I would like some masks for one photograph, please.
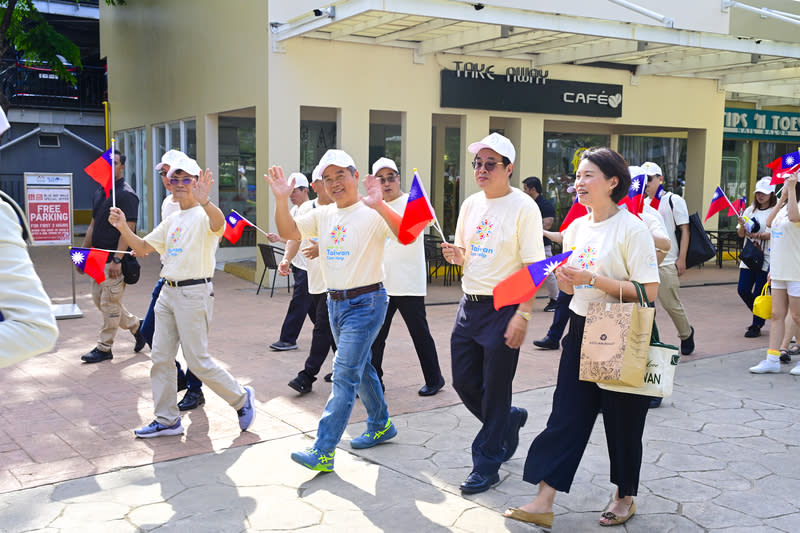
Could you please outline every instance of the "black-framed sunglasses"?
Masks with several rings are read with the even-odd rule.
[[[501,165],[505,164],[501,161],[495,161],[491,160],[485,161],[473,160],[472,165],[473,169],[478,170],[485,168],[487,172],[491,172],[495,169],[497,165]]]
[[[192,177],[185,177],[181,178],[173,177],[169,179],[169,183],[172,185],[176,185],[180,184],[187,185],[191,184],[194,180],[194,178]]]
[[[379,180],[381,184],[392,183],[396,182],[399,178],[398,174],[394,174],[390,174],[385,177],[378,177]]]

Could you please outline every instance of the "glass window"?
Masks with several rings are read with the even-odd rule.
[[[256,121],[254,117],[246,117],[237,112],[237,116],[220,115],[218,123],[219,159],[219,207],[225,213],[235,210],[244,217],[252,221],[256,220],[255,181],[255,164],[256,160],[255,135]],[[236,245],[232,245],[224,239],[221,246],[255,246],[256,237],[254,228],[248,227]]]
[[[172,122],[167,124],[153,126],[153,136],[154,152],[147,173],[152,176],[152,187],[148,187],[148,193],[153,199],[153,227],[161,221],[160,211],[162,203],[168,192],[165,188],[159,175],[155,172],[154,168],[166,151],[173,149],[181,150],[195,160],[197,156],[196,133],[196,121],[192,119]]]
[[[299,171],[309,177],[321,158],[327,150],[337,147],[337,110],[332,108],[301,107],[300,136],[300,167]]]
[[[731,201],[744,196],[753,196],[748,194],[751,157],[751,140],[723,140],[723,144],[720,186]],[[737,223],[736,217],[727,217],[727,210],[723,210],[717,218],[719,222],[718,230],[734,230]]]
[[[461,185],[460,163],[462,142],[460,128],[454,127],[445,127],[445,136],[444,171],[443,194],[443,210],[441,224],[444,235],[448,237],[455,234],[457,220],[460,207]]]
[[[401,124],[402,116],[400,112],[377,111],[370,111],[369,148],[369,165],[381,157],[386,157],[395,161],[398,166],[401,164],[401,151],[402,131]],[[400,170],[404,173],[404,168]]]
[[[169,144],[171,149],[175,149],[183,151],[182,146],[181,126],[180,122],[174,122],[169,124]]]
[[[185,140],[183,144],[185,153],[193,159],[197,158],[196,124],[196,120],[188,120],[184,122],[184,127],[185,133],[184,138]]]
[[[664,189],[682,196],[685,183],[686,153],[687,140],[680,138],[636,136],[619,136],[619,153],[632,165],[640,165],[648,160],[659,165],[664,173]]]
[[[137,224],[137,230],[146,231],[151,228],[150,221],[150,212],[147,199],[150,189],[147,177],[148,173],[143,171],[148,165],[146,151],[146,146],[144,142],[145,132],[144,128],[115,132],[116,148],[126,156],[125,174],[124,179],[138,195],[140,200]]]

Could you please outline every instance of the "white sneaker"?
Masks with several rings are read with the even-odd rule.
[[[749,372],[757,374],[772,373],[780,373],[780,362],[767,359],[761,361],[758,365],[749,368]],[[800,373],[800,369],[797,369],[799,375]]]
[[[800,376],[800,363],[798,363],[790,372],[790,374],[798,376]]]

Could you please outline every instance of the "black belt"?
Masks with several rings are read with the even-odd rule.
[[[469,301],[477,302],[484,301],[493,301],[493,296],[491,295],[480,295],[466,294],[465,292],[464,297]]]
[[[371,285],[353,288],[354,289],[340,290],[327,290],[328,294],[332,300],[342,300],[356,297],[365,294],[379,290],[383,287],[383,283],[379,282]]]
[[[172,287],[182,287],[195,285],[207,283],[211,282],[211,278],[199,278],[197,279],[190,279],[178,281],[165,280],[165,285]]]

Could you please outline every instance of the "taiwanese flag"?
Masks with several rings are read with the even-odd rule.
[[[746,197],[743,197],[733,201],[728,211],[728,216],[738,216],[745,209],[746,205]]]
[[[665,194],[666,191],[664,190],[663,185],[660,184],[653,198],[651,198],[650,205],[653,209],[658,210],[661,200]]]
[[[626,198],[624,199],[628,206],[628,210],[632,213],[638,216],[638,214],[642,212],[644,204],[644,191],[647,177],[639,167],[628,167],[631,175],[631,183]]]
[[[435,219],[435,214],[423,187],[416,172],[415,171],[409,193],[407,204],[404,212],[402,218],[398,232],[398,241],[403,244],[407,245],[414,241],[425,228],[429,222]]]
[[[568,226],[575,220],[589,213],[586,207],[578,201],[577,196],[575,201],[566,215],[559,229],[560,233],[561,232],[565,231]]]
[[[531,264],[501,281],[493,290],[493,299],[495,311],[507,305],[518,304],[529,300],[552,272],[567,261],[572,252],[571,250]]]
[[[720,187],[718,186],[713,194],[711,203],[707,214],[705,218],[704,222],[708,220],[712,216],[720,212],[731,205],[727,197]]]
[[[234,210],[226,217],[226,227],[223,235],[231,244],[235,244],[240,238],[245,227],[254,225],[240,215]]]
[[[97,283],[101,283],[106,280],[104,270],[108,260],[109,252],[93,248],[86,248],[70,247],[70,256],[73,262],[80,270],[94,279]]]
[[[783,184],[785,176],[797,172],[800,167],[800,151],[795,151],[784,155],[768,164],[766,166],[772,170],[772,179],[770,185]]]
[[[106,199],[110,196],[112,185],[113,162],[112,151],[109,149],[103,153],[100,157],[84,169],[86,173],[103,187],[106,193]]]

